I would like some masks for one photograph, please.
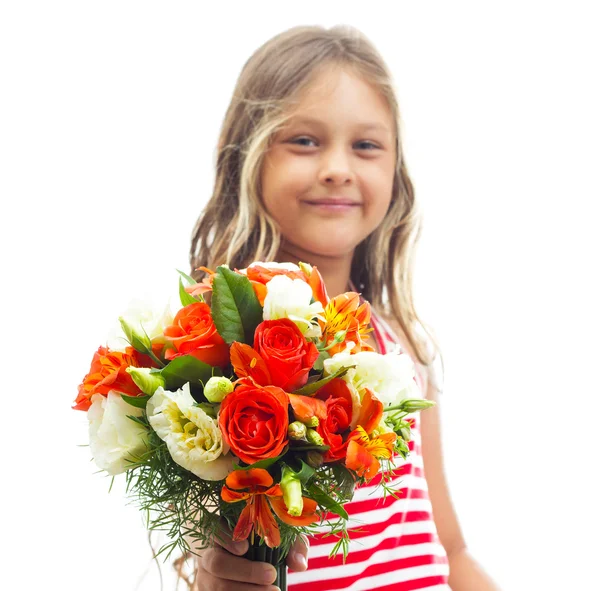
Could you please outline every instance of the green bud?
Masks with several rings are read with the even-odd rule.
[[[290,423],[288,429],[288,435],[290,439],[297,440],[302,440],[306,439],[306,435],[307,429],[304,423],[299,421],[295,421]]]
[[[399,434],[402,439],[407,442],[411,440],[411,431],[409,427],[401,427],[398,434]]]
[[[323,446],[324,442],[321,436],[313,429],[307,429],[307,432],[306,437],[308,442],[314,445]]]
[[[152,352],[152,344],[150,339],[142,328],[142,333],[137,331],[130,325],[126,321],[123,317],[118,317],[123,331],[130,345],[137,351],[144,354],[148,354]]]
[[[126,368],[126,370],[131,376],[134,382],[145,395],[153,395],[159,387],[165,387],[165,380],[159,372],[152,373],[152,368],[140,368],[131,366]]]
[[[324,457],[322,453],[315,450],[311,450],[306,453],[306,463],[313,468],[317,468],[323,464]]]
[[[335,343],[342,343],[346,337],[347,331],[343,330],[342,330],[335,333],[334,338]]]
[[[212,403],[220,403],[227,395],[233,391],[233,384],[227,377],[215,377],[210,378],[207,382],[204,388],[204,396]]]
[[[283,493],[283,498],[289,515],[297,517],[301,515],[303,510],[302,486],[300,480],[295,472],[285,465],[282,472],[282,477],[280,482],[280,486]]]
[[[427,409],[435,405],[435,402],[429,400],[423,399],[408,399],[401,402],[400,405],[402,410],[407,413],[412,413]]]

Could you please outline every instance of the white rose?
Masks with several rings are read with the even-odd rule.
[[[311,287],[304,281],[300,279],[292,279],[284,275],[279,275],[274,277],[266,284],[267,294],[264,301],[263,316],[265,320],[274,320],[284,318],[288,318],[294,322],[306,338],[312,338],[321,336],[321,330],[318,323],[312,323],[315,318],[324,319],[322,315],[324,311],[322,304],[318,302],[310,303],[313,296]]]
[[[196,405],[190,393],[188,383],[175,392],[166,391],[160,386],[147,403],[147,412],[150,424],[162,440],[166,442],[170,455],[177,464],[201,478],[207,480],[222,480],[234,469],[233,456],[228,454],[229,448],[223,439],[217,422]]]
[[[381,354],[374,352],[360,352],[352,355],[345,350],[324,361],[325,374],[329,375],[344,367],[355,365],[357,367],[349,369],[342,378],[359,392],[368,387],[384,405],[394,405],[408,398],[421,397],[418,388],[414,381],[415,371],[414,363],[407,354],[399,355],[395,353]]]
[[[170,303],[162,309],[155,306],[150,302],[141,300],[133,300],[129,305],[125,313],[121,316],[134,331],[141,335],[145,334],[152,340],[163,338],[164,329],[172,323],[174,318]],[[108,348],[114,351],[119,351],[123,352],[129,344],[126,338],[120,323],[117,323],[109,335],[107,341]]]
[[[116,475],[125,472],[132,464],[146,449],[146,432],[145,428],[127,416],[141,417],[142,409],[133,406],[125,402],[119,393],[110,391],[106,397],[99,394],[94,394],[91,399],[92,403],[88,411],[90,448],[95,462],[98,467],[112,475]]]

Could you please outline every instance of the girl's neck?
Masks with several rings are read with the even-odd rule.
[[[325,283],[329,297],[334,297],[349,290],[352,259],[352,252],[347,255],[332,257],[320,255],[315,255],[288,243],[284,243],[280,248],[277,257],[277,262],[290,262],[296,264],[299,262],[305,262],[317,267]]]

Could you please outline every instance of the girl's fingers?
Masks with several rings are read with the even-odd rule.
[[[232,538],[232,532],[225,521],[221,519],[221,529],[220,534],[215,536],[214,542],[227,550],[233,554],[240,556],[244,555],[247,552],[249,545],[246,540],[235,542]]]
[[[307,562],[309,543],[308,538],[302,534],[294,543],[291,548],[287,558],[287,564],[290,569],[297,572],[301,572],[306,570],[308,565]]]
[[[216,590],[220,588],[235,591],[273,591],[277,588],[272,585],[276,578],[276,572],[274,567],[264,562],[255,562],[233,555],[218,547],[214,547],[204,551],[198,565],[197,581],[203,590],[202,584],[205,584],[205,589]],[[207,575],[213,580],[212,584],[206,584],[203,580]],[[244,584],[236,586],[232,581]]]
[[[234,542],[232,538],[232,533],[225,520],[222,519],[220,530],[213,539],[214,544],[221,546],[233,554],[240,556],[244,555],[248,549],[248,543],[246,540],[238,542]],[[203,551],[201,544],[198,540],[194,540],[191,536],[185,535],[186,540],[194,552],[197,553]]]

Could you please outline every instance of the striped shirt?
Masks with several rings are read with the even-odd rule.
[[[382,488],[375,489],[382,477],[377,476],[367,484],[356,489],[353,500],[345,505],[350,518],[348,530],[351,538],[347,560],[344,565],[341,552],[331,560],[329,555],[337,539],[318,534],[312,538],[308,558],[308,570],[300,573],[290,571],[288,578],[288,591],[331,591],[336,590],[363,591],[450,591],[447,581],[449,572],[447,556],[437,534],[423,468],[419,413],[412,417],[412,440],[409,444],[410,453],[406,461],[398,457],[393,479],[390,483],[398,493],[396,498],[388,494],[384,499]],[[385,321],[373,314],[371,323],[379,351],[384,353],[397,349],[399,341]],[[423,390],[423,380],[417,372],[417,384]]]

